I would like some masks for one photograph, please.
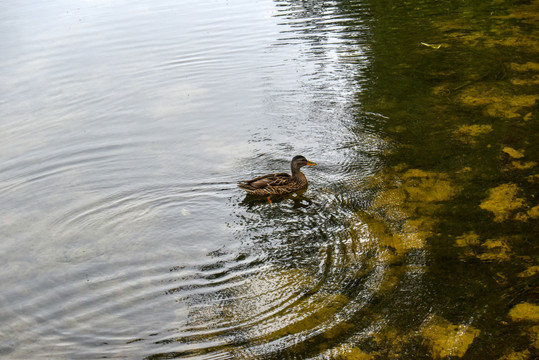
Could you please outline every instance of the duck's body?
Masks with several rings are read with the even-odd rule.
[[[269,201],[270,195],[281,195],[295,192],[304,188],[309,184],[305,176],[300,170],[301,167],[306,166],[313,166],[317,164],[308,161],[305,157],[298,155],[293,158],[291,164],[292,175],[285,173],[280,173],[270,174],[239,182],[238,186],[250,194],[258,196],[267,196]]]

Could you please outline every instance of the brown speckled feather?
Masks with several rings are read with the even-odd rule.
[[[303,179],[296,179],[286,173],[278,173],[274,174],[270,174],[262,176],[249,180],[239,182],[237,186],[251,194],[260,196],[277,195],[285,194],[297,191],[307,186],[307,181],[303,176]]]
[[[271,203],[269,196],[274,195],[279,195],[292,193],[307,187],[308,182],[304,174],[300,170],[301,167],[306,166],[314,166],[316,164],[307,160],[304,156],[298,155],[291,160],[291,167],[292,175],[285,173],[280,173],[270,174],[254,178],[255,179],[241,181],[238,183],[238,187],[246,191],[250,194],[260,196],[267,196],[270,203]]]

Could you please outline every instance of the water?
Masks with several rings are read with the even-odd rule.
[[[192,2],[55,2],[51,3],[5,2],[0,6],[1,78],[0,185],[1,232],[0,354],[8,359],[179,358],[262,358],[409,359],[462,357],[473,359],[537,356],[537,199],[537,40],[537,3],[485,2],[464,3],[420,1],[399,4],[365,1],[202,1]],[[305,193],[268,202],[246,197],[235,182],[269,172],[288,171],[291,157],[300,153],[319,166],[303,169],[311,184]]]

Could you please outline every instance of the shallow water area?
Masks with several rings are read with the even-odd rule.
[[[404,3],[364,1],[203,1],[195,2],[52,2],[40,4],[7,1],[0,6],[0,88],[3,95],[0,101],[0,260],[0,355],[8,359],[178,358],[313,359],[531,359],[538,355],[537,244],[539,209],[536,197],[539,132],[537,117],[537,1],[488,1],[455,3],[423,0]],[[302,169],[310,182],[306,191],[268,201],[247,196],[235,182],[268,173],[289,171],[291,157],[299,153],[319,165]]]

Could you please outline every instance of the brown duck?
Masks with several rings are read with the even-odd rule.
[[[307,187],[308,183],[307,179],[304,174],[299,169],[304,166],[314,166],[317,164],[307,160],[304,156],[298,155],[293,158],[291,162],[291,167],[292,175],[285,173],[278,173],[265,175],[249,180],[239,181],[238,186],[242,189],[253,195],[260,196],[266,196],[270,204],[272,204],[270,196],[275,195],[280,195],[292,193]]]

